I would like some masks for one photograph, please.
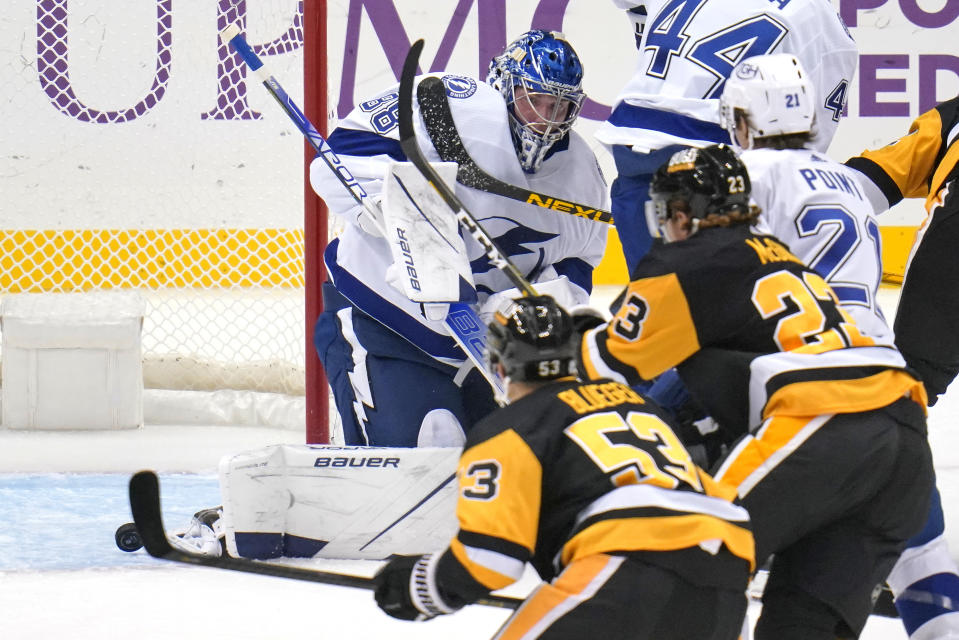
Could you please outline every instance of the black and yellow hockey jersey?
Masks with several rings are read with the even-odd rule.
[[[696,466],[657,408],[626,386],[609,380],[586,384],[566,379],[545,386],[485,418],[470,431],[459,465],[458,533],[438,564],[437,581],[443,590],[467,601],[510,584],[522,577],[526,561],[532,564],[544,580],[549,580],[572,561],[594,554],[624,552],[656,552],[703,548],[702,557],[715,558],[716,567],[734,565],[740,578],[753,563],[754,543],[746,511],[735,503],[735,488],[717,483]],[[722,576],[702,576],[706,584]],[[709,557],[724,546],[729,552]]]
[[[926,199],[926,210],[930,210],[942,186],[950,179],[959,175],[959,96],[944,102],[919,116],[912,124],[908,134],[891,144],[879,149],[864,151],[860,156],[849,159],[846,164],[865,174],[883,193],[891,206],[906,198],[922,197]]]
[[[823,414],[859,412],[886,406],[907,393],[924,405],[923,387],[905,368],[904,360],[893,345],[880,345],[859,331],[851,317],[838,304],[834,293],[820,276],[803,265],[774,237],[754,234],[748,225],[739,225],[703,229],[684,241],[655,246],[639,264],[617,315],[607,324],[587,332],[582,345],[580,375],[590,379],[611,378],[630,384],[651,379],[675,365],[687,386],[713,417],[733,433],[757,428],[769,415],[815,416]]]

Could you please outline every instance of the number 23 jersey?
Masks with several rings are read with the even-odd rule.
[[[629,384],[651,379],[674,366],[686,384],[714,418],[732,431],[756,430],[769,415],[814,416],[835,413],[854,413],[886,406],[907,393],[925,405],[920,383],[905,370],[905,362],[894,345],[880,344],[860,330],[850,315],[837,303],[836,295],[821,276],[805,266],[773,236],[755,234],[747,224],[702,229],[684,241],[655,246],[639,265],[626,291],[623,305],[610,322],[585,333],[581,351],[581,375],[591,379],[612,378]]]
[[[893,335],[879,307],[877,295],[882,275],[880,230],[871,205],[861,185],[858,172],[831,160],[820,152],[804,149],[755,149],[742,152],[740,158],[748,170],[752,187],[752,199],[761,209],[761,220],[772,235],[779,239],[803,262],[823,277],[834,291],[841,305],[852,315],[860,329],[881,344],[892,344]]]

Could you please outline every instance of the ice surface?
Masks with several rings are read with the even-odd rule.
[[[300,433],[275,429],[179,427],[148,427],[137,431],[51,434],[0,431],[0,639],[140,640],[179,639],[229,640],[279,638],[424,640],[490,638],[509,613],[476,605],[427,623],[406,623],[389,618],[377,609],[368,591],[169,564],[139,553],[127,554],[116,549],[112,536],[116,527],[130,519],[125,486],[130,473],[141,468],[160,469],[165,515],[168,527],[182,526],[195,509],[216,504],[218,495],[214,468],[219,456],[268,444],[303,441]],[[959,514],[955,508],[959,501],[959,393],[954,392],[931,410],[930,431],[953,551],[959,549]],[[898,621],[873,617],[862,637],[868,640],[890,640],[906,638]],[[891,317],[896,291],[885,291],[883,301]]]

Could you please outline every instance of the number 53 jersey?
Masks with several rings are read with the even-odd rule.
[[[653,378],[675,366],[682,380],[715,419],[732,434],[756,430],[770,416],[810,416],[867,411],[885,406],[907,395],[925,407],[923,386],[905,368],[905,362],[896,348],[864,333],[838,301],[835,293],[821,276],[801,263],[775,236],[756,234],[747,224],[702,229],[684,241],[658,245],[640,262],[626,291],[623,304],[611,321],[585,333],[581,349],[581,375],[591,379],[610,378],[630,384]]]
[[[624,385],[610,381],[590,383],[567,380],[550,383],[485,418],[471,430],[459,464],[458,533],[439,564],[439,584],[455,586],[467,600],[508,585],[522,577],[525,563],[530,562],[544,580],[549,580],[574,561],[595,554],[642,553],[644,561],[663,564],[700,583],[737,588],[753,562],[754,543],[746,510],[735,503],[735,488],[719,484],[695,465],[657,407]],[[708,562],[713,572],[700,570]],[[684,550],[691,553],[657,553]]]

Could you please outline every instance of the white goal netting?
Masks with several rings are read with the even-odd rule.
[[[86,291],[119,289],[139,291],[146,302],[142,339],[146,388],[174,390],[232,390],[300,397],[304,394],[304,356],[307,340],[304,324],[303,147],[299,133],[239,59],[217,39],[226,24],[238,24],[293,98],[302,101],[302,3],[295,0],[228,0],[175,3],[171,0],[120,2],[105,0],[9,0],[0,19],[0,75],[3,124],[0,135],[0,294]]]

